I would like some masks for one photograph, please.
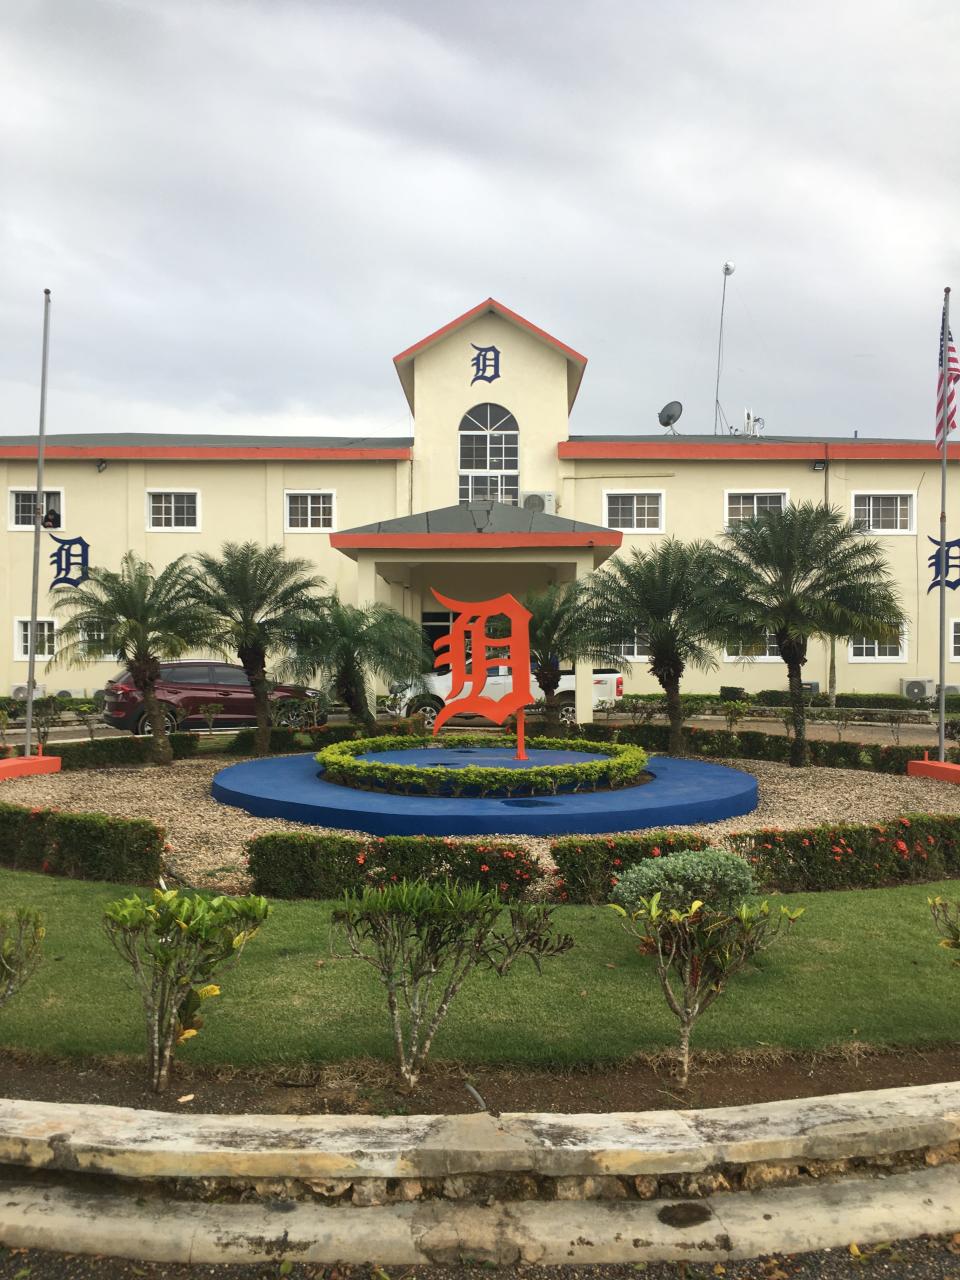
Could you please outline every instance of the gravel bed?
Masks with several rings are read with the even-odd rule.
[[[255,1265],[216,1265],[134,1262],[99,1256],[91,1257],[23,1249],[0,1250],[0,1280],[197,1280],[275,1280],[282,1273],[290,1280],[444,1280],[560,1280],[704,1280],[720,1275],[729,1280],[854,1280],[858,1277],[880,1276],[895,1280],[960,1280],[960,1236],[947,1236],[865,1245],[854,1254],[848,1247],[797,1254],[777,1254],[747,1261],[671,1263],[631,1263],[584,1266],[535,1266],[504,1267],[465,1263],[412,1268],[403,1266],[327,1266],[295,1262],[283,1273],[278,1262]]]
[[[3,801],[80,812],[93,810],[121,816],[154,818],[167,832],[169,868],[180,878],[199,887],[214,887],[230,893],[249,889],[243,844],[256,835],[277,830],[323,830],[277,819],[257,818],[211,799],[210,778],[227,763],[220,758],[175,762],[170,768],[147,767],[77,771],[4,781],[0,794]],[[723,762],[759,778],[761,803],[752,814],[696,828],[721,842],[726,834],[764,826],[793,827],[821,822],[870,822],[888,819],[902,812],[960,813],[960,790],[953,784],[930,779],[826,768],[795,770],[777,762]],[[526,837],[516,841],[544,858],[548,857],[549,840]]]

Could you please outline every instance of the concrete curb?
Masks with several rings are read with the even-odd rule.
[[[162,1262],[218,1263],[281,1260],[409,1265],[474,1260],[506,1265],[515,1263],[568,1264],[694,1260],[709,1263],[773,1253],[839,1247],[960,1229],[960,1167],[946,1166],[887,1178],[710,1197],[705,1200],[606,1204],[591,1202],[515,1202],[485,1206],[441,1201],[352,1210],[279,1201],[264,1204],[218,1205],[149,1200],[105,1191],[5,1184],[0,1202],[0,1239],[6,1246],[60,1249]]]
[[[724,1108],[582,1115],[524,1113],[441,1116],[248,1115],[232,1116],[181,1114],[101,1106],[68,1105],[10,1099],[0,1100],[0,1164],[141,1178],[432,1178],[463,1174],[532,1174],[544,1177],[615,1175],[619,1177],[695,1173],[721,1165],[867,1159],[948,1146],[960,1140],[960,1082]]]

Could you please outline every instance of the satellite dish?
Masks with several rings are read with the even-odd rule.
[[[669,428],[678,420],[682,413],[682,404],[677,401],[672,401],[665,405],[658,415],[658,419],[661,426]]]

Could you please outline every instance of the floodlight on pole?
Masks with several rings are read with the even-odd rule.
[[[723,282],[720,317],[715,395],[715,412],[714,435],[719,434],[720,405],[719,400],[719,389],[722,355],[723,326],[727,278],[735,272],[735,263],[728,260],[722,266]]]

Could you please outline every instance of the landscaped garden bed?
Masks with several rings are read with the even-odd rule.
[[[331,928],[331,903],[276,902],[269,920],[229,976],[201,1035],[180,1050],[167,1105],[195,1105],[202,1110],[254,1109],[257,1092],[263,1109],[339,1109],[471,1110],[466,1080],[496,1109],[626,1110],[679,1105],[677,1088],[666,1063],[676,1032],[645,960],[608,907],[560,907],[554,925],[573,936],[573,949],[545,965],[541,978],[521,963],[503,980],[479,970],[461,991],[438,1035],[434,1056],[413,1098],[399,1090],[388,1065],[393,1045],[375,972],[349,954],[341,930]],[[837,1090],[955,1078],[960,1064],[960,1010],[955,997],[957,978],[931,932],[927,896],[960,897],[960,881],[880,890],[791,895],[777,901],[807,908],[798,932],[741,975],[697,1028],[696,1049],[711,1056],[698,1065],[685,1098],[694,1106]],[[5,1008],[0,1024],[0,1082],[8,1093],[25,1087],[30,1095],[145,1104],[142,1058],[143,1022],[136,996],[99,923],[103,909],[123,888],[3,870],[0,883],[7,904],[26,903],[43,911],[47,928],[46,959],[27,990]],[[115,1064],[104,1072],[95,1064],[102,1058]]]

